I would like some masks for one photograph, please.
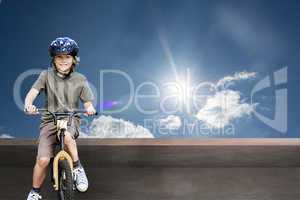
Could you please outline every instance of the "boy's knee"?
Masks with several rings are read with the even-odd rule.
[[[69,132],[66,132],[65,134],[64,143],[67,145],[73,144],[74,142],[74,140]]]
[[[50,158],[46,157],[41,157],[37,159],[37,165],[41,166],[40,167],[44,168],[48,166],[50,162]]]

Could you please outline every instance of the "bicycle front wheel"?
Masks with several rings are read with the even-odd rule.
[[[58,194],[59,200],[72,200],[74,199],[73,184],[73,180],[71,167],[66,159],[59,161],[59,187]]]

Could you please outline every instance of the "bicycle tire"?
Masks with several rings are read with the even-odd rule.
[[[59,187],[58,194],[59,200],[74,200],[73,182],[72,171],[70,166],[67,160],[65,159],[60,161],[59,162]]]

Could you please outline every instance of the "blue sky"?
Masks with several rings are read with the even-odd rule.
[[[299,11],[300,6],[297,1],[228,1],[184,1],[170,0],[162,1],[114,0],[86,1],[18,1],[2,0],[0,4],[0,45],[1,87],[2,95],[0,99],[2,110],[0,117],[0,133],[19,138],[35,138],[38,134],[39,117],[26,116],[17,106],[14,97],[14,84],[20,75],[30,69],[46,69],[49,65],[50,60],[47,50],[49,43],[58,36],[69,36],[79,43],[81,61],[77,70],[86,75],[98,94],[96,105],[100,111],[100,93],[104,101],[115,101],[116,105],[112,110],[122,108],[130,97],[128,82],[123,76],[111,73],[104,76],[103,92],[100,86],[100,72],[104,70],[117,70],[127,74],[133,82],[135,90],[143,83],[150,82],[158,86],[161,93],[160,99],[148,98],[139,101],[143,108],[157,108],[165,96],[170,94],[170,89],[162,86],[167,82],[182,83],[182,79],[186,78],[187,70],[190,71],[191,84],[195,86],[203,82],[209,82],[215,85],[229,79],[229,87],[222,91],[215,91],[208,95],[209,102],[202,102],[202,108],[180,111],[169,114],[160,110],[154,114],[141,113],[134,102],[122,112],[110,114],[99,113],[105,115],[93,123],[94,127],[116,123],[129,125],[134,127],[143,126],[154,137],[298,137],[300,129],[297,122],[297,115],[299,111],[298,82],[299,47],[300,41]],[[251,91],[259,81],[268,75],[273,81],[273,73],[287,66],[287,83],[279,88],[287,88],[287,109],[287,130],[282,132],[274,129],[257,117],[254,110],[271,119],[276,114],[275,85],[266,89],[256,97],[260,104],[254,108],[250,101]],[[238,108],[236,112],[227,111],[225,116],[218,113],[220,107],[213,102],[222,95],[230,98],[232,109]],[[200,134],[195,133],[183,134],[186,123],[191,124],[209,125],[215,128]],[[174,132],[162,132],[145,126],[145,119],[168,126]],[[37,76],[30,76],[23,81],[20,94],[23,99]],[[219,134],[218,129],[229,124],[234,128],[234,134],[225,135]],[[148,85],[141,89],[141,94],[156,94],[153,85]],[[164,105],[175,108],[187,106],[187,101],[176,104],[171,100]],[[221,116],[228,122],[216,127],[216,121]],[[37,105],[42,106],[42,95],[37,101]],[[279,113],[281,121],[285,120],[283,114]],[[109,115],[113,118],[103,118]]]

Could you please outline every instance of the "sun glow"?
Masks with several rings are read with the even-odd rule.
[[[165,85],[168,85],[168,92],[169,92],[176,95],[180,104],[180,106],[181,106],[185,107],[187,112],[190,113],[191,109],[190,106],[192,95],[192,89],[190,82],[190,72],[189,68],[187,68],[186,75],[185,77],[178,77],[176,78],[178,79],[173,82],[168,83]]]

